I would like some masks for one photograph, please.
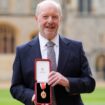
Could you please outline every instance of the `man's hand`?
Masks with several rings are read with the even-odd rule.
[[[60,73],[55,71],[51,71],[49,75],[49,77],[48,84],[52,86],[52,87],[58,84],[64,86],[65,87],[69,87],[69,80],[61,74]]]
[[[32,97],[32,101],[35,105],[35,93]]]

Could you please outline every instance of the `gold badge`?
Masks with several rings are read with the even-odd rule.
[[[47,96],[45,91],[43,91],[41,92],[41,96],[44,100],[46,97]]]

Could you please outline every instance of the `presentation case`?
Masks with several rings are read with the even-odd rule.
[[[51,86],[48,85],[48,76],[51,69],[51,64],[50,60],[46,59],[36,59],[35,62],[35,73],[34,71],[35,81],[36,81],[35,84],[35,97],[36,95],[35,100],[36,104],[40,105],[41,104],[51,104],[52,102],[51,98],[52,100],[52,91]]]

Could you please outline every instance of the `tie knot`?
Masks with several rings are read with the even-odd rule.
[[[50,41],[48,42],[47,42],[46,46],[48,47],[52,47],[56,44],[51,41]]]

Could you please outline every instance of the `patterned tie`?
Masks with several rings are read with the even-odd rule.
[[[52,42],[50,41],[46,44],[47,48],[47,56],[48,58],[51,62],[51,70],[56,71],[56,58],[55,54],[54,47],[55,44]],[[54,92],[54,88],[52,88],[52,105],[56,105],[56,102]]]

